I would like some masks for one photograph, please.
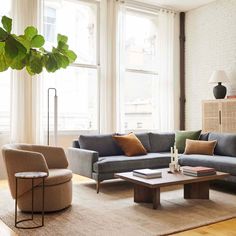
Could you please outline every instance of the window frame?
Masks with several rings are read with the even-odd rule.
[[[158,13],[153,9],[145,8],[133,6],[133,4],[128,4],[126,5],[125,6],[125,12],[133,12],[140,15],[148,16],[152,16],[158,17]],[[132,68],[131,66],[127,66],[125,63],[124,68],[124,72],[127,73],[127,72],[132,73],[143,75],[151,75],[157,77],[156,79],[159,79],[159,71],[157,66],[157,70],[151,70]],[[124,124],[120,124],[120,125],[125,132],[147,132],[154,131],[156,130],[152,128],[150,129],[145,128],[137,129],[128,129],[126,128],[127,122],[124,117],[125,117],[126,113],[125,113],[124,109],[119,109],[119,110],[124,112],[121,116],[123,116],[123,119],[120,119],[120,122],[124,122]],[[122,106],[124,107],[125,105],[123,104]],[[123,79],[125,80],[125,76]],[[124,82],[121,83],[124,84]],[[120,88],[118,89],[123,89],[121,88]]]
[[[73,2],[77,2],[93,4],[95,5],[97,10],[96,23],[96,59],[95,64],[80,63],[76,62],[71,63],[68,67],[79,68],[92,69],[96,70],[97,78],[97,129],[91,130],[80,130],[82,129],[74,130],[58,130],[58,134],[61,135],[71,135],[86,134],[95,134],[100,133],[100,128],[101,130],[100,123],[101,117],[100,104],[101,84],[100,86],[101,81],[100,70],[101,70],[100,65],[101,56],[100,55],[100,26],[101,22],[100,11],[101,11],[100,6],[100,1],[92,0],[78,0],[74,1],[72,0]],[[63,0],[66,1],[72,1],[70,0]]]

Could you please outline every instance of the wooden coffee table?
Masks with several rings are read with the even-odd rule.
[[[153,203],[153,209],[157,209],[158,205],[160,205],[160,188],[162,187],[174,185],[179,185],[184,184],[184,199],[209,199],[209,182],[213,180],[222,179],[229,175],[228,173],[218,172],[214,175],[207,176],[201,177],[194,177],[185,175],[181,173],[173,173],[175,174],[168,173],[168,168],[159,170],[162,171],[162,178],[147,179],[135,176],[133,176],[133,172],[129,172],[119,173],[115,174],[115,177],[123,179],[129,182],[134,183],[134,202],[139,203],[143,202],[146,203]]]

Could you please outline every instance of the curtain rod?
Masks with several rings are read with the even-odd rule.
[[[159,11],[165,11],[173,13],[175,13],[176,15],[177,11],[170,8],[159,6],[161,5],[157,5],[146,3],[141,2],[133,0],[117,0],[115,1],[130,5],[135,6],[142,7],[147,9],[151,9],[154,10],[152,9]]]

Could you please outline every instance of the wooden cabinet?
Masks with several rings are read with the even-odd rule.
[[[207,100],[202,102],[202,128],[203,132],[219,132],[236,133],[236,99],[219,99],[215,100]]]

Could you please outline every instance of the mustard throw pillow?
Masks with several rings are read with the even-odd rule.
[[[126,135],[113,135],[113,138],[117,143],[123,151],[124,152],[126,156],[130,156],[145,155],[148,153],[138,138],[132,133],[130,133]]]
[[[194,140],[186,139],[186,143],[185,150],[184,154],[195,154],[210,155],[214,155],[214,150],[217,142],[216,140],[210,141]]]

